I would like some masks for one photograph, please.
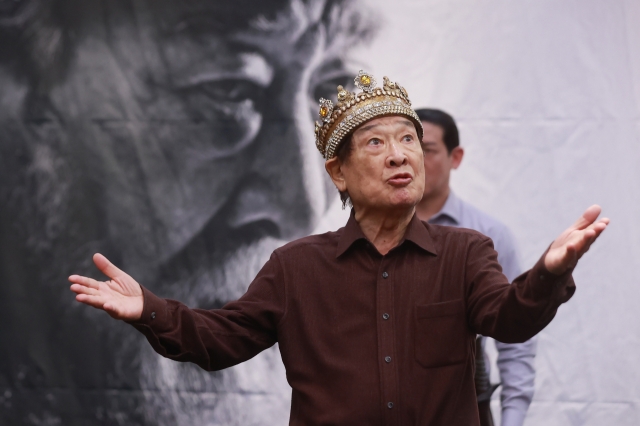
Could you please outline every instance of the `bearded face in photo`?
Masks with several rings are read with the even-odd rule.
[[[314,145],[313,128],[318,98],[334,92],[337,84],[348,85],[355,71],[343,59],[349,47],[370,36],[362,12],[348,1],[204,2],[31,0],[0,7],[4,52],[0,74],[3,83],[0,161],[2,168],[0,232],[3,320],[8,325],[0,334],[2,346],[9,348],[0,366],[0,389],[7,389],[2,399],[9,417],[33,424],[63,424],[81,418],[101,424],[270,424],[287,419],[290,393],[276,347],[244,365],[217,373],[161,359],[130,326],[109,320],[103,313],[73,304],[65,280],[71,272],[101,278],[91,264],[91,254],[101,252],[153,292],[197,308],[213,309],[241,296],[273,249],[286,241],[309,234],[337,196]]]

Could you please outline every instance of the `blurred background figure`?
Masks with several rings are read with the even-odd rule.
[[[334,93],[337,84],[348,85],[355,73],[343,60],[350,47],[372,35],[363,15],[350,1],[298,0],[264,1],[24,0],[0,2],[0,79],[2,86],[0,118],[0,283],[0,322],[0,388],[3,394],[0,424],[168,424],[275,425],[287,422],[290,393],[276,348],[254,362],[263,364],[255,373],[251,365],[211,375],[194,366],[162,361],[132,330],[100,321],[94,334],[96,313],[74,307],[66,292],[65,277],[73,270],[95,275],[87,261],[94,252],[103,252],[163,296],[183,300],[192,307],[214,308],[240,296],[272,250],[283,242],[309,234],[337,196],[314,145],[313,126],[319,94]]]
[[[459,131],[453,117],[442,110],[422,108],[416,110],[424,129],[423,141],[425,173],[425,186],[423,198],[415,209],[421,219],[433,224],[474,229],[491,238],[504,273],[511,283],[521,272],[515,242],[508,228],[502,223],[457,197],[450,187],[450,179],[451,171],[457,169],[463,160],[464,150],[460,145]],[[524,343],[518,344],[507,344],[495,341],[498,357],[497,364],[500,371],[502,412],[501,419],[501,426],[522,426],[529,406],[533,398],[535,371],[534,362],[536,343],[535,337]],[[482,425],[487,426],[493,425],[489,403],[493,388],[489,383],[489,360],[479,363],[486,367],[486,371],[476,371],[476,386]],[[486,338],[482,337],[479,344],[482,349],[486,343]],[[475,355],[487,358],[483,351]]]

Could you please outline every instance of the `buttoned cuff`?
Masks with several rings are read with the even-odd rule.
[[[154,331],[156,333],[166,331],[170,329],[170,319],[168,313],[168,304],[166,300],[157,296],[143,286],[141,286],[144,301],[142,314],[140,320],[129,322],[129,323],[139,330],[145,329]]]

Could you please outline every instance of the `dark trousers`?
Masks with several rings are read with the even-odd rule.
[[[490,400],[478,402],[478,406],[480,418],[480,426],[494,426],[494,423],[490,407]]]
[[[499,385],[491,385],[488,375],[480,336],[478,336],[476,342],[476,355],[475,384],[478,401],[478,407],[481,426],[494,426],[490,405],[491,397],[492,394]]]

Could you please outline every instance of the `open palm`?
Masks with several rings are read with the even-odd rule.
[[[93,260],[98,269],[111,279],[104,281],[98,281],[90,278],[77,275],[70,276],[69,280],[72,284],[70,288],[77,295],[75,300],[105,311],[114,318],[129,321],[134,321],[140,319],[143,308],[143,295],[141,287],[134,279],[111,263],[106,257],[98,253],[93,256]]]
[[[552,244],[544,260],[546,268],[551,272],[559,275],[574,267],[579,259],[587,252],[591,245],[606,228],[609,223],[609,218],[603,218],[596,221],[601,211],[600,205],[593,205],[587,209],[579,219],[570,227],[565,230]]]

